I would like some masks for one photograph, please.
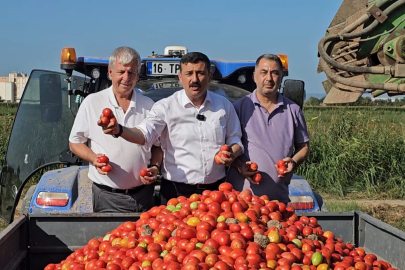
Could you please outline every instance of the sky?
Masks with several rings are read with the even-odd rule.
[[[0,21],[1,28],[0,45],[0,76],[6,76],[14,70],[29,74],[34,69],[42,69],[60,71],[60,52],[63,47],[75,47],[77,56],[87,56],[108,57],[115,48],[121,46],[129,46],[135,48],[143,58],[153,51],[162,54],[165,46],[172,45],[182,45],[188,47],[188,51],[199,51],[205,53],[211,59],[220,58],[228,60],[256,60],[262,53],[283,53],[288,55],[289,63],[289,78],[303,80],[307,93],[325,94],[321,82],[326,79],[324,74],[317,74],[318,59],[317,54],[317,46],[343,0],[285,0],[281,1],[271,0],[205,0],[201,1],[179,0],[131,0],[114,1],[96,0],[74,0],[64,1],[46,0],[36,1],[22,0],[17,2],[13,1],[2,1]]]

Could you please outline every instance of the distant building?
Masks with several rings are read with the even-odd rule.
[[[0,94],[1,99],[6,101],[7,102],[19,102],[23,93],[26,84],[27,84],[29,77],[27,74],[20,72],[11,72],[13,73],[9,73],[8,77],[0,77],[0,89],[4,89],[5,93],[6,94],[3,93],[4,97]],[[11,82],[13,87],[8,87]],[[8,93],[12,88],[13,93]]]

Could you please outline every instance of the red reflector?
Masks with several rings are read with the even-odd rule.
[[[56,199],[42,198],[38,198],[37,197],[36,202],[38,205],[49,206],[66,206],[68,203],[68,199]]]
[[[300,210],[313,209],[314,207],[314,202],[291,202],[286,205],[289,206],[296,210]]]

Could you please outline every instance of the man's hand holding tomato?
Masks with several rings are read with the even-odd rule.
[[[107,175],[108,173],[108,169],[110,169],[106,166],[108,166],[112,167],[108,164],[109,161],[107,157],[103,154],[95,154],[94,158],[92,163],[100,174]],[[104,166],[104,170],[103,168]]]
[[[215,155],[215,162],[218,164],[222,164],[226,166],[230,166],[234,161],[237,157],[234,152],[232,148],[232,146],[224,145],[222,145],[219,152]]]
[[[149,185],[153,183],[157,180],[157,176],[159,172],[158,168],[154,166],[146,169],[142,169],[140,172],[140,179],[144,185]]]
[[[282,178],[283,176],[287,174],[292,173],[295,168],[297,164],[292,158],[288,157],[278,161],[277,164],[275,164],[276,171],[278,172],[278,177]],[[284,163],[283,165],[281,161],[285,162]]]
[[[256,170],[252,170],[252,168],[255,167],[251,165],[257,164],[251,161],[242,162],[238,160],[235,164],[240,174],[244,176],[250,183],[254,185],[258,185],[260,183],[253,180],[254,174],[255,176],[258,172],[256,168]]]

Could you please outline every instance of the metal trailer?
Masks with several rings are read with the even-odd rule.
[[[29,269],[29,270],[42,269],[49,263],[59,263],[75,250],[87,244],[90,239],[102,236],[126,221],[136,221],[141,213],[123,214],[98,214],[92,213],[84,215],[32,214],[28,217],[23,215],[17,219],[4,231],[0,235],[0,270]],[[380,259],[390,262],[395,267],[405,270],[405,233],[360,211],[339,213],[335,212],[323,213],[310,213],[317,218],[324,231],[328,230],[333,232],[335,236],[341,238],[346,242],[354,243],[356,247],[363,247],[367,253],[373,253]]]

